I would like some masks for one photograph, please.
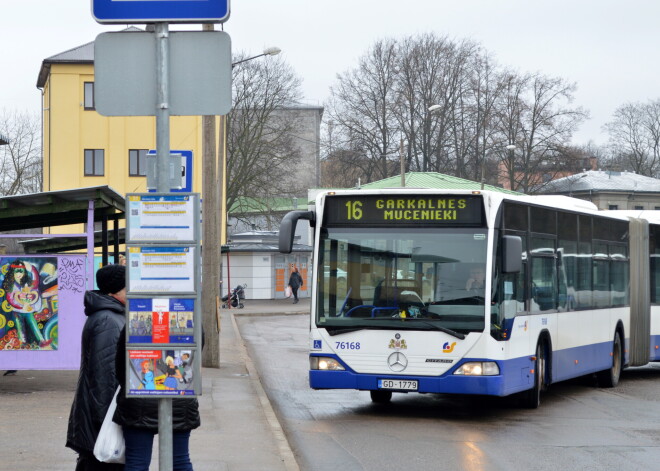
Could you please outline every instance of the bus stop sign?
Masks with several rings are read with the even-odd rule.
[[[92,15],[98,23],[105,24],[119,23],[123,24],[138,23],[154,23],[158,22],[177,23],[220,23],[226,21],[229,16],[229,0],[92,0]]]

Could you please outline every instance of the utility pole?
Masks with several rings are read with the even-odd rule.
[[[202,219],[203,223],[202,290],[202,311],[204,338],[204,347],[202,353],[202,366],[207,367],[219,368],[220,364],[219,351],[219,336],[220,326],[218,313],[220,269],[220,242],[219,219],[220,207],[219,203],[218,164],[215,133],[216,129],[216,120],[214,115],[204,115],[202,119],[202,147]],[[214,24],[203,24],[203,31],[214,31]],[[220,131],[222,135],[222,126]]]

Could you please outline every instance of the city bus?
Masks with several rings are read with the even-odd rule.
[[[310,211],[292,211],[282,219],[279,236],[279,250],[290,254],[297,222],[308,219],[313,237],[313,279],[310,323],[309,384],[313,389],[349,389],[369,391],[375,403],[389,403],[393,393],[434,393],[501,396],[517,395],[523,407],[538,408],[542,392],[553,383],[594,373],[601,387],[616,387],[623,368],[660,360],[660,263],[660,221],[600,211],[592,203],[563,196],[521,196],[489,191],[450,191],[402,188],[385,190],[339,190],[320,193]]]

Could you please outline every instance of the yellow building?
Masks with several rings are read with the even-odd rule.
[[[156,126],[154,117],[106,117],[99,114],[94,107],[94,42],[87,43],[43,60],[36,85],[42,92],[43,150],[43,191],[49,191],[108,185],[121,194],[146,191],[146,152],[156,148]],[[184,117],[176,116],[170,118],[170,149],[175,150],[192,150],[193,156],[192,191],[202,193],[202,118],[198,116]],[[71,228],[61,227],[56,232],[70,232]],[[224,224],[221,240],[226,240]]]

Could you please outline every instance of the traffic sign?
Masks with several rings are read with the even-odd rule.
[[[171,23],[220,23],[226,21],[229,16],[229,0],[92,0],[92,13],[96,21],[102,24],[121,23],[121,24],[166,22]]]
[[[158,108],[157,92],[156,33],[140,31],[104,32],[97,36],[94,47],[95,91],[95,104],[97,112],[105,116],[154,116]],[[195,116],[227,114],[231,109],[231,39],[225,31],[179,31],[169,33],[170,66],[168,71],[169,81],[169,111],[171,115]]]

